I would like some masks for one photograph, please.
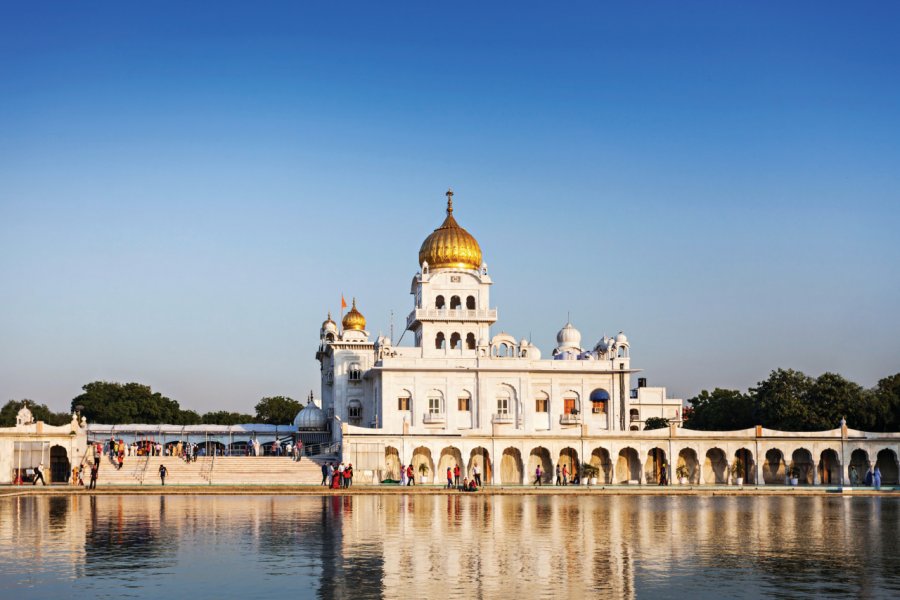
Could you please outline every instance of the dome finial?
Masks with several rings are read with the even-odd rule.
[[[452,198],[454,194],[452,190],[448,188],[448,191],[446,192],[447,200],[447,214],[452,216],[453,211]]]

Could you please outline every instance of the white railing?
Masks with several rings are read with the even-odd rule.
[[[565,425],[570,425],[579,424],[583,421],[580,413],[578,414],[562,414],[560,417],[560,424]]]
[[[467,320],[497,320],[497,309],[423,309],[417,308],[410,313],[407,320],[407,327],[418,320],[426,319]]]
[[[509,413],[495,413],[492,418],[492,423],[497,424],[509,424],[513,423],[514,419],[513,415]]]
[[[423,414],[423,423],[428,424],[441,424],[446,422],[446,415],[441,413],[429,413],[431,412]]]

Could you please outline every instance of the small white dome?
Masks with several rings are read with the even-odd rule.
[[[559,348],[565,348],[570,347],[579,348],[581,341],[581,333],[570,323],[566,323],[566,325],[561,329],[557,335],[557,340]]]
[[[628,342],[626,335],[622,332],[620,331],[616,337],[616,343],[619,344],[627,344]]]
[[[321,430],[325,428],[327,420],[326,416],[323,410],[317,406],[312,401],[299,411],[293,422],[293,426],[297,429],[304,430]]]

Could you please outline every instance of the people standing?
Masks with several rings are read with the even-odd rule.
[[[159,474],[161,481],[161,485],[165,486],[165,479],[167,475],[167,469],[164,464],[160,464],[159,469]]]
[[[328,471],[328,463],[323,463],[321,467],[322,477],[322,481],[320,485],[325,486],[327,485]]]
[[[407,473],[407,486],[414,486],[415,482],[413,466],[411,463],[407,468],[406,475]]]
[[[327,483],[328,487],[331,487],[335,476],[335,468],[334,463],[328,463],[328,476]]]
[[[481,482],[481,475],[478,467],[477,464],[473,466],[473,480],[478,487],[481,487],[482,483]]]
[[[454,477],[454,483],[455,487],[459,487],[460,485],[460,468],[458,464],[454,467],[453,471]]]
[[[96,489],[96,485],[98,477],[99,467],[99,461],[95,461],[91,467],[90,478],[90,482],[89,489]]]
[[[663,463],[661,467],[658,486],[668,486],[668,472],[666,463]]]
[[[446,471],[447,483],[447,489],[451,489],[453,487],[453,483],[452,472],[451,467],[448,466]]]
[[[542,484],[542,470],[540,465],[537,465],[535,471],[535,476],[534,485],[541,486]]]
[[[38,480],[40,480],[43,486],[46,486],[46,482],[44,478],[43,471],[43,465],[42,461],[35,470],[35,472],[33,481],[33,485],[36,485]]]
[[[569,474],[567,465],[563,465],[562,470],[562,485],[567,487],[568,483],[568,478]]]
[[[882,481],[882,474],[879,467],[876,465],[874,469],[873,476],[873,484],[876,490],[880,490],[881,485]]]
[[[556,469],[556,478],[555,485],[558,486],[562,485],[561,465],[557,462]]]

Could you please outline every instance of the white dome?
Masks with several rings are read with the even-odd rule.
[[[616,343],[619,344],[627,344],[628,342],[626,335],[622,332],[620,331],[616,337]]]
[[[313,403],[311,401],[307,406],[300,410],[294,420],[293,425],[296,429],[305,430],[321,430],[325,428],[327,419],[324,411]]]
[[[569,347],[580,348],[581,338],[581,334],[571,323],[567,323],[559,332],[557,335],[557,340],[559,348],[565,348]]]

